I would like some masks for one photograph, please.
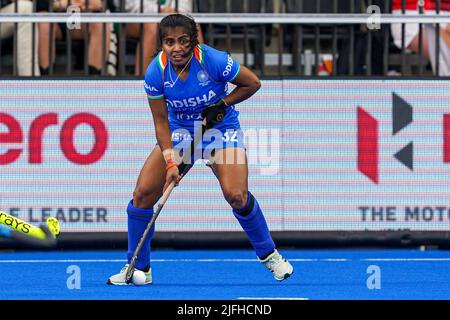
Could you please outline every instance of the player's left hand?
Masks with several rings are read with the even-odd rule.
[[[228,107],[222,98],[218,102],[205,108],[202,112],[201,114],[204,119],[206,118],[206,125],[211,127],[221,122],[225,116],[227,107]]]
[[[175,182],[175,186],[178,186],[180,179],[181,179],[178,167],[176,166],[175,166],[166,171],[166,179],[165,184],[163,188],[163,194],[167,188],[173,181]]]

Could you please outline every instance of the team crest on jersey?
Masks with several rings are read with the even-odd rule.
[[[197,73],[197,77],[200,86],[204,86],[208,85],[210,81],[209,78],[208,74],[205,71],[201,70]]]

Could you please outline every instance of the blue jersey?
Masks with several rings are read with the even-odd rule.
[[[179,79],[170,61],[162,51],[153,60],[147,68],[144,87],[149,99],[158,99],[165,98],[168,110],[169,124],[171,128],[180,128],[192,129],[195,121],[202,121],[201,113],[205,107],[215,103],[228,95],[228,82],[234,80],[238,75],[240,70],[240,66],[238,62],[230,57],[227,53],[202,44],[195,47],[193,51],[194,56],[191,61],[189,72],[185,80]],[[230,106],[224,119],[216,128],[227,127],[231,126],[239,128],[238,113],[234,106]]]

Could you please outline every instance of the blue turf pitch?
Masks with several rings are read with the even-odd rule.
[[[125,263],[125,253],[121,251],[65,251],[43,252],[0,252],[0,300],[20,300],[24,299],[43,300],[57,299],[68,300],[92,300],[96,299],[135,300],[211,300],[248,299],[415,299],[450,299],[450,252],[439,250],[420,251],[416,250],[280,250],[294,265],[295,272],[292,277],[280,283],[274,280],[271,274],[256,259],[252,250],[157,250],[152,253],[153,284],[149,286],[114,286],[106,285],[107,278],[120,270]],[[79,283],[75,278],[79,271]]]

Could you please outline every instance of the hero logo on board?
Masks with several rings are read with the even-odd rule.
[[[108,132],[105,124],[98,116],[88,113],[78,113],[71,116],[63,122],[59,132],[60,147],[65,157],[72,162],[81,165],[90,165],[100,160],[105,153],[108,145]],[[45,113],[35,118],[31,123],[28,135],[28,163],[33,164],[43,164],[43,138],[45,129],[59,124],[58,113]],[[0,131],[0,147],[4,147],[10,144],[20,144],[24,142],[24,133],[19,120],[9,114],[0,112],[0,129],[6,125],[7,131]],[[94,134],[94,141],[91,150],[86,155],[77,151],[75,144],[75,130],[80,125],[86,125],[90,126]],[[16,162],[25,147],[23,148],[7,148],[6,152],[0,153],[0,165],[7,165]]]

